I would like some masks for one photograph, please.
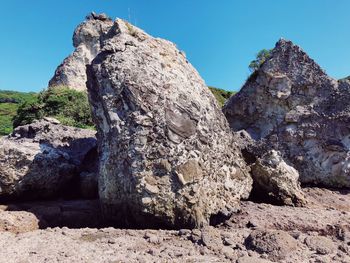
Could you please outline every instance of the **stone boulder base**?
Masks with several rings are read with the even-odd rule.
[[[100,170],[99,193],[105,215],[115,222],[137,223],[143,226],[192,227],[209,224],[211,217],[219,214],[224,217],[229,216],[236,208],[240,199],[248,197],[252,183],[247,167],[235,142],[226,120],[213,96],[197,72],[188,61],[183,52],[179,51],[173,43],[162,39],[154,38],[123,20],[117,19],[105,38],[100,52],[88,68],[88,89],[94,120],[98,129],[99,149],[101,153]]]

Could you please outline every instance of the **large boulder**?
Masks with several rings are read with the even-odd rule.
[[[95,122],[98,130],[100,156],[99,171],[99,194],[103,210],[107,218],[119,223],[123,221],[140,224],[144,226],[191,227],[208,224],[211,217],[219,214],[227,216],[235,209],[240,198],[248,198],[252,183],[247,167],[235,142],[227,122],[215,99],[197,72],[188,61],[183,52],[179,51],[173,43],[159,38],[154,38],[123,20],[117,19],[103,42],[101,51],[87,68],[89,97]]]
[[[62,86],[66,86],[81,91],[86,91],[86,64],[89,64],[93,60],[100,50],[100,38],[109,31],[110,28],[113,24],[112,20],[103,14],[98,14],[92,13],[87,16],[85,21],[78,26],[74,32],[73,37],[73,44],[75,48],[74,52],[63,61],[57,68],[53,77],[49,82],[49,87]]]
[[[233,130],[245,130],[266,150],[273,149],[281,151],[284,158],[298,170],[301,183],[315,184],[334,187],[350,187],[350,125],[350,81],[337,81],[331,78],[299,47],[288,41],[282,39],[276,45],[270,58],[256,71],[250,77],[240,91],[227,102],[223,110]]]
[[[91,172],[91,167],[83,166],[86,156],[96,151],[96,144],[95,131],[87,130],[64,126],[50,119],[33,122],[32,124],[21,126],[16,128],[11,135],[0,138],[0,198],[48,198],[60,195],[75,193],[79,190],[74,188],[78,188],[79,174],[86,172]],[[95,158],[95,163],[97,163],[97,158]]]

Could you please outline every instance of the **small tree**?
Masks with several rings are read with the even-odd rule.
[[[17,114],[13,117],[13,128],[15,128],[19,126],[31,123],[35,120],[40,119],[45,116],[42,107],[44,106],[37,101],[32,101],[30,102],[24,102],[21,104],[17,110]]]
[[[267,59],[271,57],[272,50],[270,49],[271,50],[265,49],[263,49],[257,53],[256,57],[257,58],[250,62],[249,66],[249,70],[252,72],[253,72],[259,68]]]

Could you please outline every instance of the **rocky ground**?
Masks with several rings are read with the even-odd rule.
[[[0,139],[0,262],[236,262],[240,263],[273,262],[335,262],[350,263],[350,189],[350,160],[350,102],[349,82],[333,80],[299,47],[289,41],[281,39],[273,50],[271,56],[249,78],[239,93],[229,100],[222,111],[202,79],[183,53],[171,42],[150,36],[140,29],[118,18],[114,22],[105,15],[92,13],[77,28],[73,37],[75,51],[58,68],[50,84],[51,88],[64,84],[80,90],[87,90],[97,133],[63,126],[51,118],[16,128],[12,134]],[[339,188],[335,190],[317,188],[319,185]],[[99,196],[99,200],[81,200]],[[300,182],[314,187],[301,187]],[[165,225],[168,230],[157,230]],[[250,197],[249,201],[239,201]]]
[[[0,220],[0,245],[2,249],[0,253],[0,262],[240,262],[350,262],[350,198],[349,191],[335,191],[317,188],[303,188],[307,201],[306,207],[277,206],[249,201],[243,201],[240,212],[225,222],[215,227],[207,227],[200,230],[152,230],[118,229],[110,227],[88,228],[100,222],[103,227],[97,201],[59,201],[13,204],[3,205]]]

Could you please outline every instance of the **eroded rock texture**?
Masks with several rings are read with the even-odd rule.
[[[297,170],[285,163],[278,152],[272,149],[271,151],[267,152],[252,165],[251,173],[254,181],[254,191],[257,191],[256,195],[261,197],[265,196],[266,199],[280,204],[289,205],[295,205],[302,206],[305,202],[305,198],[300,186],[299,178],[299,174]]]
[[[218,214],[229,215],[236,206],[239,199],[248,197],[252,182],[245,164],[236,145],[228,125],[214,98],[197,72],[173,43],[162,39],[154,38],[137,28],[117,18],[103,43],[101,51],[88,68],[88,88],[94,119],[98,129],[99,145],[101,154],[100,170],[99,193],[105,215],[116,222],[126,220],[130,223],[141,223],[143,227],[158,223],[157,228],[162,224],[172,227],[187,226],[193,227],[209,223],[211,216]]]
[[[300,172],[300,182],[336,187],[350,187],[350,162],[349,158],[350,136],[350,83],[346,81],[337,81],[329,77],[301,48],[286,40],[280,40],[273,51],[271,57],[255,72],[251,76],[238,94],[232,97],[224,107],[224,112],[233,130],[239,130],[244,129],[266,149],[275,149],[281,151],[286,161]]]
[[[67,193],[75,187],[79,179],[79,174],[85,170],[92,172],[89,166],[83,166],[86,157],[93,152],[96,145],[95,131],[68,127],[45,120],[41,120],[28,125],[17,127],[11,135],[0,138],[0,198],[8,197],[19,198],[48,198]],[[74,189],[75,194],[80,190]],[[95,163],[97,163],[97,159],[95,155]]]
[[[98,53],[100,49],[100,45],[101,37],[108,32],[108,31],[113,24],[112,20],[103,14],[99,14],[91,13],[84,22],[77,27],[73,35],[73,44],[75,48],[75,51],[63,61],[61,65],[58,66],[53,77],[49,82],[49,87],[60,86],[66,86],[81,91],[86,91],[86,64],[89,64]]]

